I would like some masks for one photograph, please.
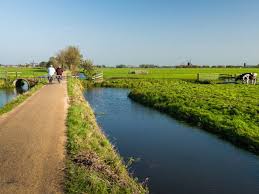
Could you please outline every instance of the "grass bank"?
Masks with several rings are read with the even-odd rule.
[[[67,119],[67,151],[68,155],[67,157],[66,180],[65,185],[66,189],[66,193],[87,193],[92,194],[100,193],[104,194],[109,193],[117,194],[129,193],[127,194],[137,193],[147,193],[147,190],[135,179],[128,173],[126,166],[121,158],[115,150],[112,144],[110,143],[96,123],[95,116],[89,105],[85,100],[82,94],[82,90],[83,88],[80,81],[76,79],[68,79],[68,92],[70,104]]]
[[[153,81],[152,83],[148,82],[140,87],[136,87],[130,92],[129,97],[134,100],[143,104],[154,108],[162,112],[164,112],[178,119],[188,122],[213,133],[237,145],[253,152],[259,155],[259,109],[258,105],[259,95],[259,87],[252,85],[244,85],[240,84],[236,85],[228,84],[194,84],[182,81]]]
[[[0,79],[0,89],[9,88],[13,88],[16,86],[13,85],[14,79],[4,80],[5,79]]]
[[[43,83],[39,83],[33,87],[27,92],[23,93],[25,94],[19,95],[8,103],[4,105],[4,106],[0,108],[0,115],[1,115],[8,112],[23,102],[35,92],[41,88],[45,84]]]

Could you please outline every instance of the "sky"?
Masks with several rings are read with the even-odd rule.
[[[245,62],[249,64],[259,64],[259,0],[253,0],[36,0],[0,0],[0,64],[20,64],[24,63],[46,61],[60,50],[70,45],[78,46],[85,57],[93,60],[95,64],[104,65],[115,65],[122,64],[135,65],[144,64],[177,65],[185,63],[190,59],[193,64],[210,65],[239,65]]]

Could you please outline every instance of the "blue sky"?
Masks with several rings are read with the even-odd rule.
[[[120,64],[130,64],[135,65],[147,63],[166,65],[174,65],[183,63],[191,59],[194,64],[207,64],[211,65],[226,64],[241,64],[245,61],[249,64],[259,64],[259,1],[255,0],[93,0],[11,0],[0,0],[0,27],[1,31],[0,42],[0,63],[9,64],[25,63],[34,60],[38,62],[44,60],[55,54],[61,49],[69,45],[79,46],[85,57],[90,58],[97,64],[113,65]]]

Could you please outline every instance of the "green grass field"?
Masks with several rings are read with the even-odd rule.
[[[205,75],[203,76],[208,76],[208,75],[212,77],[216,75],[213,74],[233,74],[231,75],[239,74],[247,72],[252,72],[259,73],[259,68],[149,68],[145,69],[135,68],[101,68],[97,70],[101,70],[104,74],[104,78],[108,79],[111,78],[146,78],[167,79],[167,78],[174,79],[195,80],[197,79],[197,74],[200,73]],[[147,74],[129,74],[130,71],[134,71],[135,70],[141,70],[146,71],[149,73]]]
[[[12,78],[16,77],[16,72],[21,72],[17,74],[20,77],[30,77],[46,75],[47,73],[47,69],[41,68],[33,68],[17,67],[0,67],[0,78],[5,78],[6,76],[6,72],[8,72],[8,78]]]

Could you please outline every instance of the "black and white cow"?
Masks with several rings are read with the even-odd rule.
[[[236,80],[240,80],[244,83],[249,84],[251,80],[251,84],[254,84],[255,86],[257,79],[257,73],[244,73],[242,74],[238,76],[237,76],[235,80],[238,81]]]

